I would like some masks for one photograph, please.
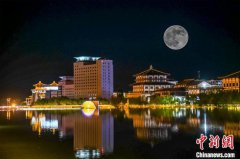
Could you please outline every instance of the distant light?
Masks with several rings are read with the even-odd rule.
[[[93,115],[96,108],[96,105],[91,101],[85,101],[82,106],[82,111],[85,116],[89,117]]]
[[[58,86],[46,86],[48,87],[43,87],[47,90],[53,90],[57,91],[58,90]]]
[[[100,57],[96,57],[86,56],[81,56],[79,57],[73,57],[78,61],[95,61],[99,59],[100,59]]]
[[[203,83],[203,88],[206,88],[206,83]]]
[[[12,103],[12,107],[15,107],[16,105],[16,103]]]

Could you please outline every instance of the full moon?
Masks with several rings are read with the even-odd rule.
[[[176,50],[183,49],[181,48],[185,47],[188,41],[188,33],[185,28],[179,25],[174,25],[169,27],[168,27],[164,33],[163,40],[164,38],[164,42],[168,48],[169,47],[171,49]]]

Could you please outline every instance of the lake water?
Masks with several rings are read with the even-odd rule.
[[[240,111],[223,109],[194,109],[178,108],[168,109],[145,109],[103,110],[105,111],[96,110],[52,111],[0,111],[0,159],[64,159],[87,158],[136,159],[179,159],[196,158],[196,152],[213,152],[234,153],[239,159],[240,141]],[[209,140],[204,141],[204,150],[201,151],[195,140],[200,137],[200,134],[208,135],[219,135],[220,139],[220,148],[208,148]],[[234,150],[227,148],[221,148],[222,139],[223,135],[230,135],[234,134]]]

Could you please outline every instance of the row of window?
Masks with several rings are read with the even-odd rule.
[[[88,65],[87,68],[85,64],[85,66],[81,65],[74,65],[75,68],[86,69],[97,69],[97,66],[94,66]]]
[[[95,78],[86,78],[88,79],[84,78],[77,78],[75,81],[75,83],[83,83],[81,82],[89,83],[96,82],[97,79]]]
[[[150,75],[146,76],[137,76],[136,79],[140,79],[153,78],[166,78],[166,76],[158,75]]]
[[[97,87],[97,85],[80,85],[82,86],[79,85],[74,87],[76,88],[74,89],[78,89],[83,88],[84,89],[85,88],[92,89],[96,89]]]
[[[74,76],[78,75],[81,76],[91,75],[95,75],[96,77],[97,73],[97,72],[92,73],[94,72],[83,73],[85,72],[74,72]]]
[[[162,79],[158,80],[152,79],[154,80],[136,80],[137,83],[148,82],[166,82],[166,79]]]
[[[233,87],[231,86],[235,87],[233,86],[239,86],[239,83],[228,83],[223,85],[225,86],[223,87]]]
[[[155,88],[156,90],[162,88],[170,88],[170,85],[165,85],[163,86],[158,86],[160,87],[156,86]],[[144,89],[154,89],[154,86],[145,86]]]

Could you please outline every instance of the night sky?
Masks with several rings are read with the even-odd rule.
[[[201,77],[205,79],[212,79],[233,72],[240,70],[240,1],[202,0],[194,0],[190,1],[182,0],[157,0],[153,1],[149,0],[123,0],[119,1],[115,0],[104,0],[100,1],[94,0],[20,0],[0,0],[0,83],[0,99],[9,96],[14,96],[22,99],[31,94],[30,90],[34,84],[40,80],[45,83],[49,83],[54,80],[58,81],[58,76],[65,75],[73,75],[73,57],[81,55],[106,57],[114,60],[114,84],[115,90],[131,90],[129,84],[133,83],[133,79],[132,75],[143,70],[148,68],[151,63],[154,68],[171,73],[171,78],[178,80],[197,77],[197,71],[201,70]],[[163,35],[165,30],[170,26],[177,24],[183,26],[188,32],[190,38],[187,45],[183,49],[176,51],[170,49],[166,47],[163,41]]]

